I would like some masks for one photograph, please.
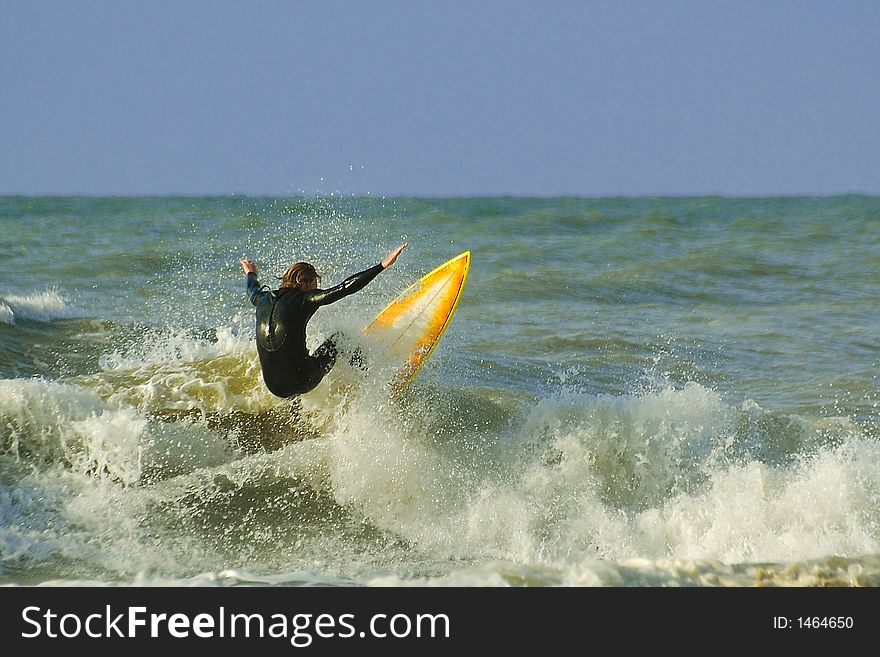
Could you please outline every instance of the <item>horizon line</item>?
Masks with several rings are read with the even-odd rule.
[[[45,192],[36,193],[0,192],[0,198],[55,198],[118,199],[181,198],[227,198],[280,199],[296,198],[333,199],[417,199],[426,200],[487,199],[640,199],[656,198],[669,199],[704,198],[742,199],[795,198],[878,197],[880,192],[847,191],[831,192],[765,193],[707,193],[620,193],[598,194],[574,193],[477,193],[463,194],[387,193],[377,194],[369,192],[348,193],[336,192],[300,192],[286,194],[276,193],[224,192],[200,193],[194,192],[130,193],[67,193]]]

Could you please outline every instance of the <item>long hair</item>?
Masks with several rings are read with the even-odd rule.
[[[320,282],[320,277],[312,264],[305,262],[296,262],[288,267],[284,274],[278,279],[281,281],[280,287],[284,288],[289,287],[299,289],[313,281]]]

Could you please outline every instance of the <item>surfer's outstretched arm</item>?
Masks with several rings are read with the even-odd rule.
[[[257,302],[257,295],[261,288],[261,286],[257,277],[257,269],[255,264],[252,260],[244,258],[239,261],[243,270],[247,277],[247,296],[255,306]]]
[[[357,273],[347,278],[341,283],[325,290],[318,289],[308,292],[310,302],[318,306],[327,305],[333,303],[362,289],[378,275],[384,268],[380,263],[366,270]]]
[[[392,265],[408,243],[403,243],[394,249],[378,264],[368,269],[351,276],[338,285],[326,290],[316,289],[310,293],[310,301],[318,306],[333,303],[362,289],[386,268]]]

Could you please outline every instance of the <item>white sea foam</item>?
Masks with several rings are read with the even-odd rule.
[[[24,318],[41,321],[49,321],[56,319],[74,316],[74,310],[59,290],[53,289],[48,289],[42,292],[16,293],[4,293],[0,298],[0,321],[14,325],[16,318]]]
[[[227,354],[244,353],[253,349],[251,341],[235,326],[218,328],[214,333],[214,339],[208,339],[184,330],[178,331],[147,331],[136,344],[125,344],[119,349],[103,354],[99,359],[99,365],[106,370],[121,370],[130,369],[145,365],[175,364],[208,359]]]
[[[432,551],[572,569],[587,559],[680,559],[731,563],[815,559],[830,554],[855,556],[880,552],[880,464],[880,446],[846,427],[824,445],[814,435],[821,430],[808,423],[791,423],[789,441],[802,442],[806,451],[783,463],[765,462],[749,449],[756,436],[742,424],[750,419],[710,390],[693,383],[682,389],[668,389],[641,396],[564,395],[539,401],[519,431],[498,440],[502,467],[483,468],[425,441],[412,422],[357,408],[350,409],[334,437],[331,467],[334,495],[341,504],[357,505],[375,524]]]
[[[732,405],[698,384],[623,397],[567,393],[541,399],[505,433],[481,438],[483,447],[461,450],[461,444],[477,445],[480,417],[438,418],[444,432],[454,420],[475,434],[456,445],[429,436],[430,415],[403,414],[381,389],[368,385],[344,398],[327,396],[323,403],[345,404],[322,438],[289,445],[274,453],[235,459],[223,437],[199,422],[156,423],[120,399],[107,400],[82,386],[36,380],[0,380],[0,413],[13,451],[23,459],[54,463],[7,488],[0,503],[14,515],[29,518],[2,531],[3,551],[13,559],[42,559],[66,552],[99,564],[125,581],[170,581],[185,585],[188,577],[220,564],[194,528],[143,548],[145,527],[156,526],[153,509],[166,508],[164,515],[181,522],[233,494],[289,480],[307,498],[324,494],[375,528],[443,561],[459,558],[480,564],[423,581],[431,585],[699,585],[753,585],[757,582],[804,584],[834,580],[865,581],[875,576],[823,561],[832,555],[852,560],[879,552],[880,447],[846,423],[824,444],[811,434],[831,431],[828,423],[791,423],[791,440],[809,447],[786,462],[764,462],[749,451],[757,436],[742,426],[759,413],[754,404]],[[325,549],[356,554],[360,548],[329,519],[333,546],[300,542],[286,569],[271,557],[273,573],[305,572],[305,584],[321,578],[321,568],[311,555]],[[207,575],[194,579],[197,585],[237,585],[254,579],[243,574]],[[249,527],[244,519],[222,514],[220,523],[257,536],[269,528]],[[771,564],[820,560],[820,565],[793,573]],[[409,576],[371,577],[366,583],[404,585]],[[321,527],[325,510],[302,518],[308,527]]]
[[[138,484],[145,472],[160,470],[168,476],[202,466],[216,463],[228,455],[229,445],[205,427],[193,427],[189,425],[168,425],[152,422],[137,408],[107,402],[88,388],[74,384],[32,379],[0,380],[0,420],[4,429],[8,456],[45,467],[63,465],[82,475],[111,480],[126,485]]]

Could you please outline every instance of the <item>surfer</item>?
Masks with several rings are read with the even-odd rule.
[[[333,303],[362,289],[382,271],[392,265],[408,244],[404,243],[395,248],[377,265],[349,277],[339,284],[326,290],[317,288],[320,278],[313,265],[306,262],[297,262],[289,266],[280,279],[279,289],[274,290],[258,281],[256,263],[246,258],[239,261],[247,278],[247,296],[256,308],[256,343],[264,381],[271,393],[282,398],[290,398],[313,390],[334,365],[339,352],[338,341],[340,334],[336,333],[326,340],[310,355],[306,345],[306,325],[319,307]]]

